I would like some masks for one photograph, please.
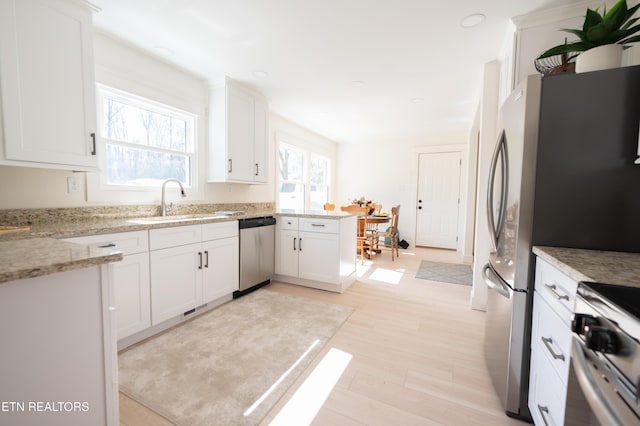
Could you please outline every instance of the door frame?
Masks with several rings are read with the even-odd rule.
[[[419,174],[419,155],[426,154],[452,152],[459,152],[461,156],[460,197],[460,204],[458,218],[459,237],[456,247],[456,251],[463,254],[463,261],[470,262],[473,260],[473,226],[469,227],[469,223],[468,216],[472,218],[471,222],[473,225],[473,219],[475,208],[475,194],[476,166],[474,148],[471,148],[472,152],[473,161],[469,162],[469,144],[445,144],[441,145],[434,145],[418,146],[413,149],[415,177],[412,180],[412,193],[414,198],[413,217],[415,224],[413,237],[416,242],[417,226],[417,206]],[[471,183],[468,181],[472,179]]]

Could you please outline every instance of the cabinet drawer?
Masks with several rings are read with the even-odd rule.
[[[202,225],[202,240],[204,241],[213,240],[237,236],[239,235],[238,221],[234,220],[232,221],[227,221],[219,223],[208,223]]]
[[[530,384],[528,405],[534,421],[535,425],[564,425],[566,394],[567,390],[566,385],[562,383],[548,363],[545,357],[537,350],[532,350]]]
[[[309,232],[339,234],[339,220],[316,219],[304,218],[299,219],[299,230]]]
[[[577,282],[570,278],[542,259],[537,258],[536,265],[536,274],[535,289],[549,304],[555,313],[561,316],[564,321],[570,324],[572,313],[574,309],[577,286]]]
[[[283,216],[277,219],[277,223],[280,229],[285,230],[298,230],[298,218],[296,217],[287,217]]]
[[[148,231],[134,231],[129,232],[106,234],[87,236],[69,238],[65,238],[64,241],[74,242],[93,246],[111,248],[122,251],[124,255],[146,252],[149,248],[149,244]]]
[[[156,229],[151,229],[149,232],[149,242],[150,250],[154,250],[183,245],[201,242],[202,230],[202,225],[190,225],[186,226],[181,226]]]
[[[536,293],[534,297],[532,335],[531,350],[537,350],[544,355],[547,360],[549,365],[553,368],[566,387],[568,373],[570,362],[571,336],[570,325],[553,312],[551,308],[545,300]]]

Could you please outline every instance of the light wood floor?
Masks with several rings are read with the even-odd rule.
[[[390,253],[385,252],[362,265],[358,262],[358,280],[343,295],[275,282],[268,286],[270,290],[353,307],[353,313],[312,364],[262,422],[266,426],[328,350],[334,348],[352,354],[353,358],[314,420],[315,425],[526,425],[505,415],[493,389],[484,362],[482,349],[484,314],[469,308],[470,286],[434,282],[413,278],[422,259],[461,263],[460,256],[450,250],[410,249],[401,251],[400,258],[391,263]],[[167,425],[167,421],[127,397],[120,395],[120,424],[128,426]]]

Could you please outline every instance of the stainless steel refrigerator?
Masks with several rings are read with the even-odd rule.
[[[516,88],[502,106],[499,115],[499,137],[492,157],[486,204],[491,247],[489,262],[483,269],[483,277],[489,288],[485,337],[485,355],[495,388],[509,416],[531,420],[527,406],[534,260],[531,250],[532,245],[640,252],[640,165],[634,163],[638,157],[640,106],[640,67],[626,67],[613,70],[543,77],[531,75]]]

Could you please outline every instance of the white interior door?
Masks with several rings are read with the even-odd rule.
[[[445,152],[425,153],[419,155],[419,168],[417,201],[416,246],[422,246],[455,249],[457,245],[460,195],[461,151],[453,152]]]

